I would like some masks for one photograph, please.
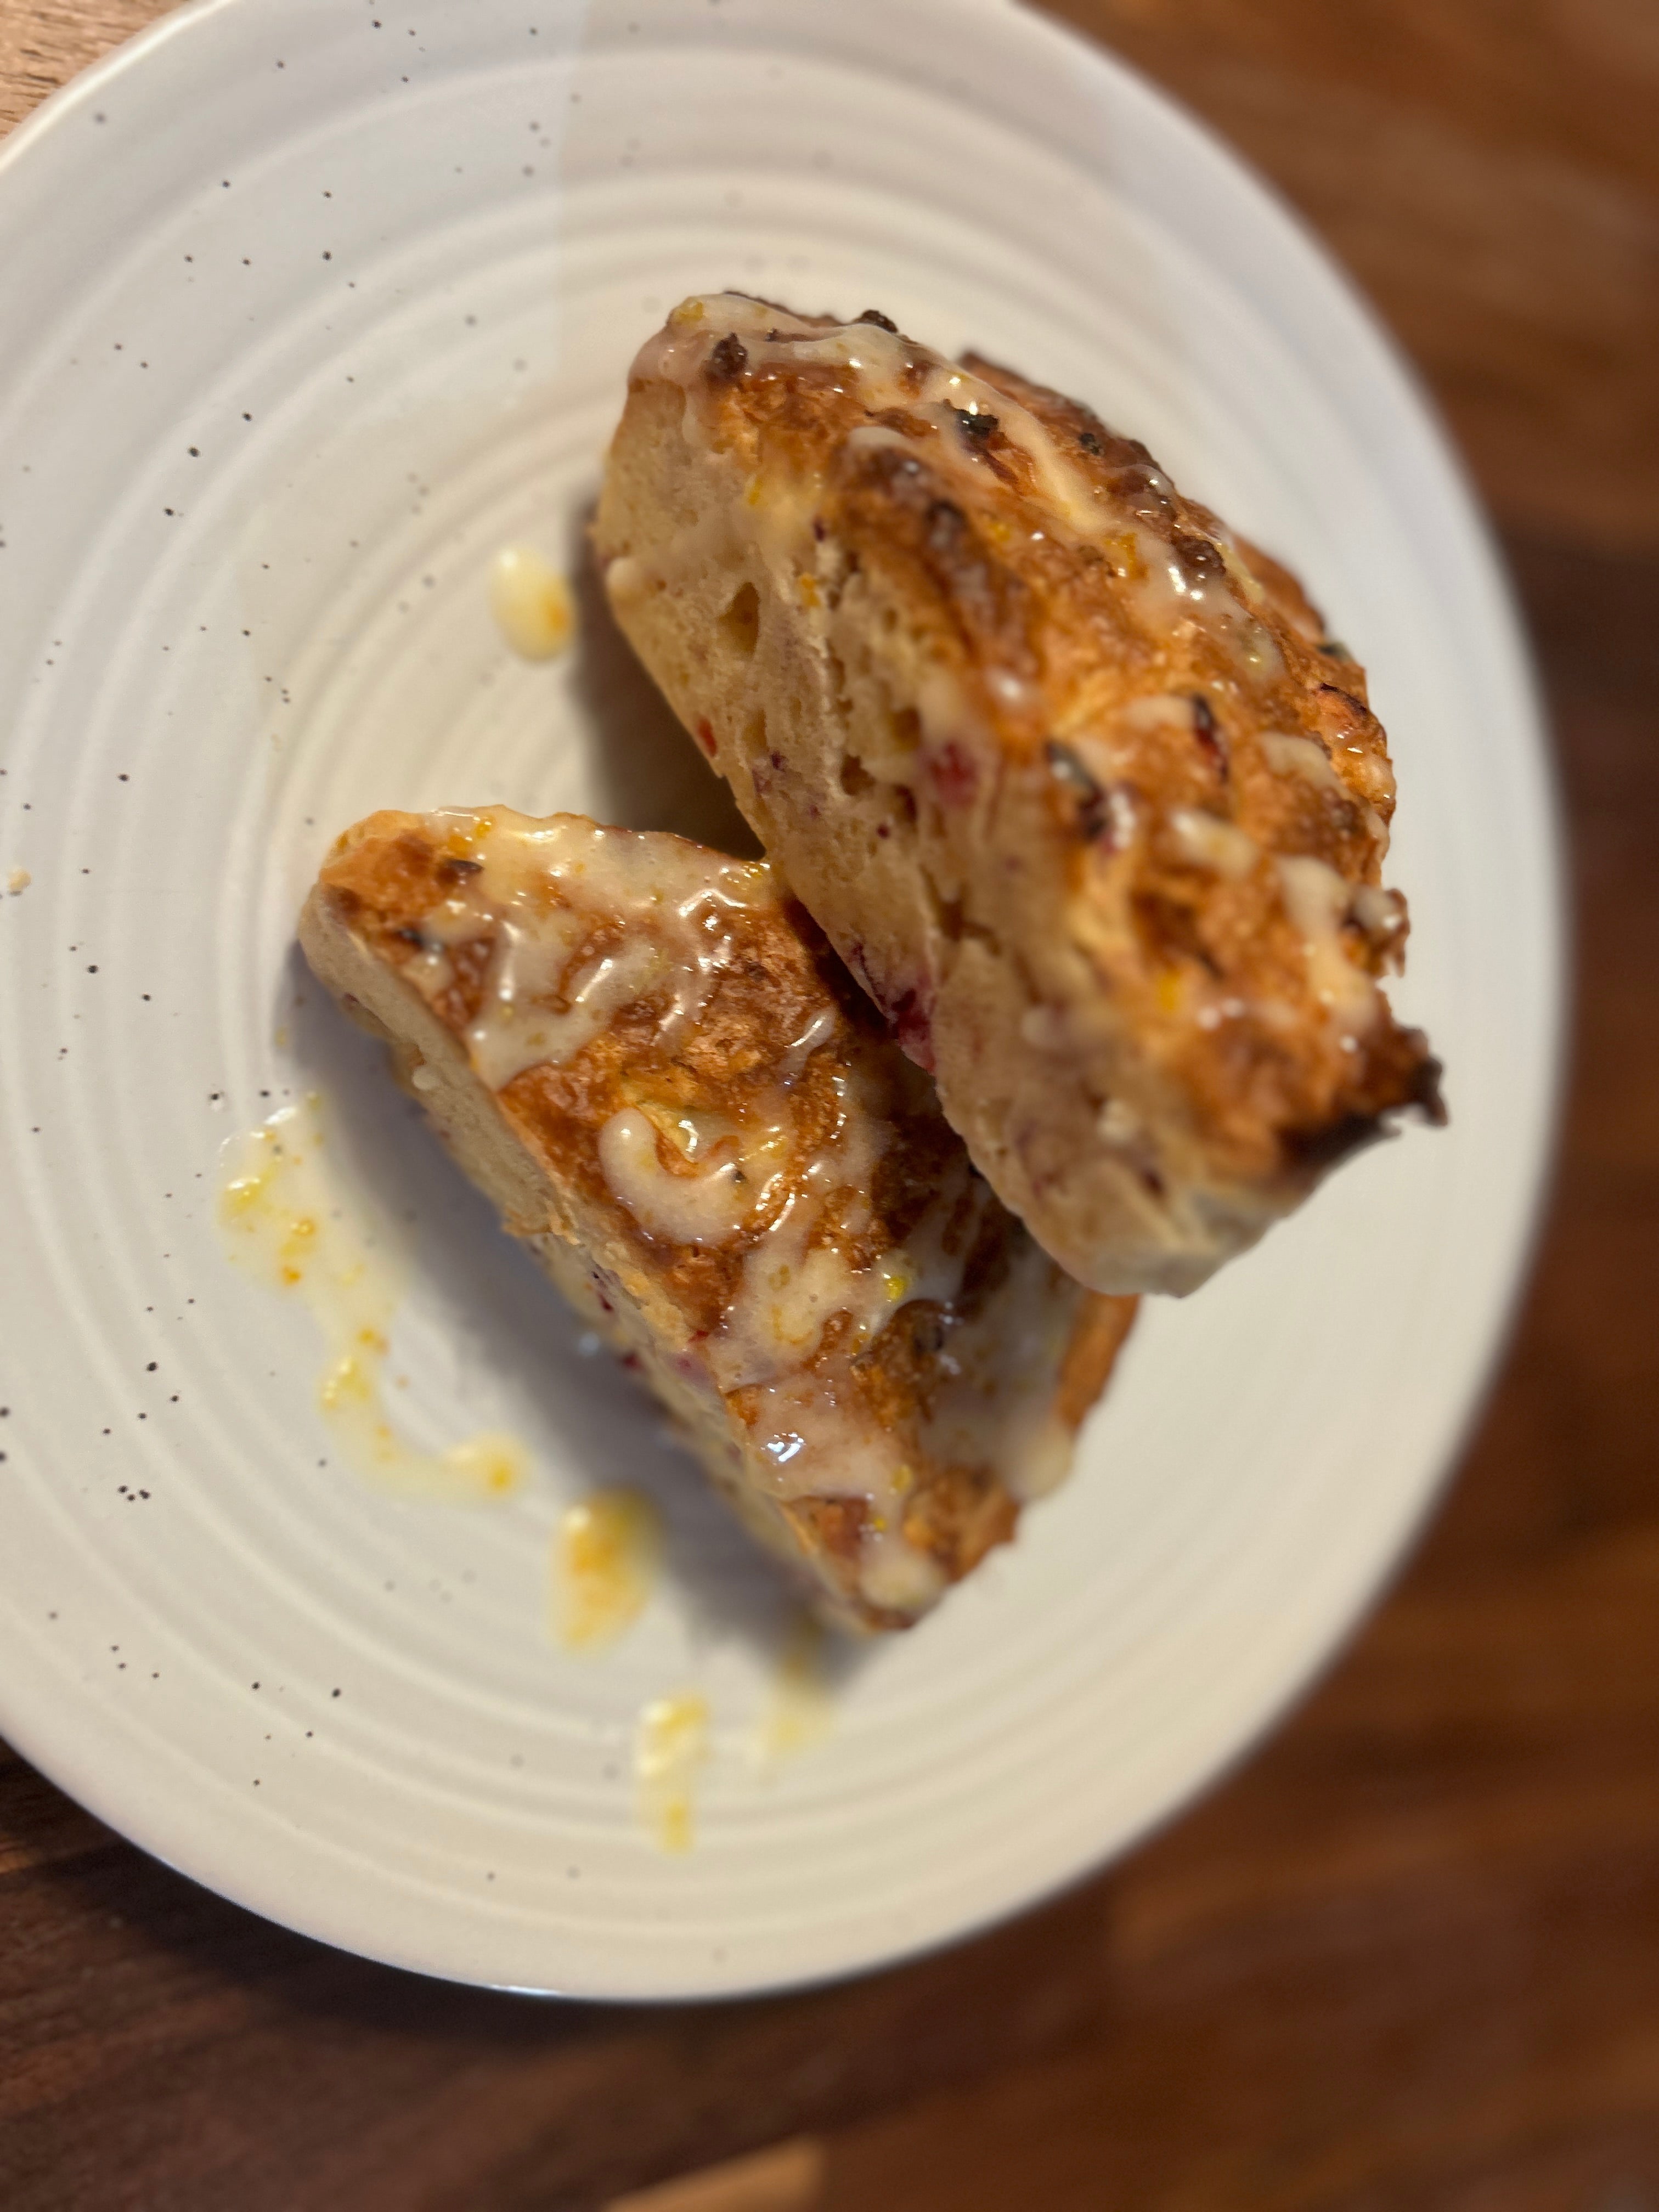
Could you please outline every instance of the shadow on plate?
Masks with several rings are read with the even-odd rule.
[[[728,787],[708,764],[635,656],[611,613],[591,546],[592,502],[577,517],[568,550],[567,571],[576,610],[572,686],[590,751],[597,813],[605,821],[637,830],[670,830],[740,858],[759,858],[762,848],[732,799]]]

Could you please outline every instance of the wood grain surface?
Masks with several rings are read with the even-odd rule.
[[[1536,1273],[1500,1383],[1447,1507],[1407,1576],[1320,1692],[1229,1786],[1113,1874],[988,1939],[853,1986],[768,2002],[653,2012],[538,2005],[431,1985],[340,1956],[251,1918],[142,1857],[0,1751],[0,2204],[6,2212],[1659,2212],[1659,6],[1652,0],[1058,0],[1057,13],[1109,42],[1238,142],[1347,260],[1432,385],[1504,534],[1553,708],[1578,893],[1578,1021],[1561,1165]],[[0,0],[0,125],[156,13],[144,0]]]

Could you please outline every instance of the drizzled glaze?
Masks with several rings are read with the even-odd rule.
[[[635,1491],[621,1488],[596,1491],[568,1508],[562,1517],[553,1553],[554,1630],[557,1640],[573,1650],[594,1650],[614,1642],[631,1626],[647,1604],[656,1581],[663,1548],[662,1519],[651,1501]]]
[[[759,1148],[750,1146],[738,1158],[732,1147],[720,1146],[726,1155],[698,1174],[689,1176],[671,1172],[659,1158],[658,1126],[641,1110],[624,1108],[608,1120],[599,1135],[599,1158],[611,1191],[645,1230],[667,1243],[718,1247],[740,1234],[770,1186],[753,1177],[752,1165]]]
[[[1014,1498],[1049,1488],[1069,1454],[1070,1431],[1046,1419],[1078,1294],[1008,1220],[951,1141],[895,1235],[872,1198],[889,1153],[902,1144],[890,1087],[903,1063],[872,1056],[817,977],[792,1035],[738,1034],[733,1049],[762,1065],[747,1085],[725,1086],[719,1108],[686,1104],[675,1060],[720,1013],[724,978],[756,972],[764,925],[781,926],[781,890],[768,866],[726,861],[676,840],[599,829],[575,817],[539,821],[495,810],[410,817],[441,894],[389,933],[404,975],[443,1016],[483,1082],[510,1095],[538,1069],[569,1069],[586,1103],[592,1164],[610,1202],[647,1245],[718,1261],[732,1285],[716,1327],[699,1331],[680,1370],[702,1375],[748,1439],[745,1458],[754,1487],[785,1505],[821,1500],[862,1503],[856,1565],[859,1594],[868,1606],[906,1616],[927,1608],[947,1580],[927,1541],[906,1527],[911,1500],[936,1464],[988,1468]],[[921,1412],[901,1431],[879,1417],[857,1364],[905,1310],[924,1301],[934,1316]],[[968,1265],[984,1232],[1004,1240],[1014,1272],[1006,1286],[963,1303]],[[624,1017],[631,1042],[621,1073],[597,1089],[582,1072]],[[464,973],[476,978],[471,999],[456,996]]]
[[[356,1220],[347,1194],[331,1170],[319,1103],[314,1096],[278,1111],[257,1129],[228,1146],[219,1216],[231,1257],[258,1279],[307,1306],[325,1340],[326,1350],[317,1398],[341,1456],[368,1479],[404,1494],[448,1502],[474,1502],[513,1492],[525,1479],[527,1455],[515,1438],[498,1431],[479,1435],[443,1454],[422,1453],[399,1434],[386,1404],[382,1381],[401,1285],[398,1271],[383,1248]]]
[[[492,563],[489,577],[490,611],[505,641],[522,658],[534,662],[551,659],[567,648],[574,629],[574,614],[569,586],[532,547],[515,546],[503,550]]]
[[[665,843],[660,853],[642,849],[643,841],[567,815],[540,821],[499,808],[485,814],[449,810],[425,817],[434,838],[457,871],[452,894],[421,918],[422,961],[405,970],[430,999],[442,994],[454,979],[454,951],[488,937],[493,947],[483,995],[465,1040],[475,1069],[491,1089],[500,1091],[529,1066],[564,1062],[604,1031],[618,1012],[664,986],[669,998],[662,1019],[665,1033],[696,1018],[729,951],[721,913],[772,897],[769,875],[752,864],[682,860]],[[635,932],[619,945],[598,941],[605,929]]]
[[[1378,994],[1374,981],[1349,957],[1342,931],[1356,901],[1354,887],[1327,864],[1310,857],[1279,857],[1276,862],[1287,911],[1303,938],[1313,991],[1343,1034],[1355,1036],[1370,1025],[1377,1009]]]
[[[702,1693],[690,1690],[649,1702],[640,1713],[635,1743],[635,1764],[641,1818],[660,1850],[677,1854],[690,1850],[695,1838],[693,1784],[709,1753],[709,1706]]]
[[[1151,523],[1173,502],[1174,486],[1156,467],[1141,471],[1142,501],[1121,495],[1079,466],[1032,410],[975,374],[873,320],[826,326],[739,294],[688,299],[641,350],[632,375],[678,383],[694,404],[709,391],[710,366],[723,344],[741,348],[744,375],[757,379],[816,366],[845,376],[831,388],[855,396],[872,420],[848,434],[853,446],[886,446],[978,492],[985,488],[979,437],[994,429],[1017,447],[1029,466],[1034,492],[1074,538],[1103,548],[1154,634],[1187,619],[1212,634],[1246,683],[1268,683],[1284,674],[1283,656],[1254,609],[1262,593],[1231,539],[1218,528],[1212,535],[1218,573],[1194,573]],[[769,485],[769,498],[748,507],[750,529],[773,565],[798,541],[810,515],[779,507],[779,488]],[[1018,686],[1021,675],[1007,670],[1003,681]]]

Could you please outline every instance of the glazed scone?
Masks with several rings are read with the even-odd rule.
[[[1148,453],[1079,405],[975,357],[953,365],[872,313],[846,326],[728,294],[686,301],[637,357],[594,531],[616,617],[803,902],[884,1012],[905,1050],[936,1074],[945,1112],[1000,1196],[1068,1271],[1102,1291],[1188,1291],[1304,1198],[1326,1170],[1408,1105],[1443,1119],[1426,1041],[1395,1021],[1376,979],[1401,962],[1405,904],[1379,881],[1395,787],[1360,666],[1333,641],[1291,577],[1177,492]]]
[[[674,836],[600,828],[580,816],[534,820],[500,810],[371,816],[337,842],[305,908],[300,937],[313,971],[350,1011],[391,1042],[397,1073],[431,1115],[456,1158],[574,1304],[648,1380],[720,1491],[755,1534],[800,1572],[828,1616],[867,1630],[906,1627],[1013,1530],[1021,1504],[1064,1476],[1078,1425],[1100,1391],[1132,1315],[1133,1301],[1091,1297],[1060,1273],[976,1176],[935,1100],[766,864],[738,862]]]

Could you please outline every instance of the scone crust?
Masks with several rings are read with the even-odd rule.
[[[1102,1291],[1188,1290],[1303,1198],[1324,1171],[1408,1104],[1438,1117],[1437,1069],[1421,1036],[1395,1023],[1376,980],[1401,960],[1405,904],[1380,884],[1395,781],[1360,666],[1333,639],[1292,577],[1177,491],[1145,450],[1079,405],[980,358],[951,365],[873,317],[847,326],[729,294],[687,302],[639,357],[610,459],[594,534],[617,617],[776,861],[913,1056],[936,1073],[945,1110],[999,1194],[1067,1269]]]
[[[302,917],[301,938],[314,970],[353,1012],[392,1042],[398,1069],[461,1161],[566,1292],[657,1390],[720,1489],[754,1534],[810,1582],[823,1609],[846,1626],[902,1628],[1014,1530],[1021,1500],[993,1454],[943,1448],[939,1415],[954,1332],[995,1326],[999,1304],[1037,1305],[1048,1334],[1042,1431],[1065,1445],[1103,1387],[1133,1314],[1133,1301],[1093,1298],[1064,1279],[971,1173],[925,1081],[902,1060],[814,927],[762,865],[736,865],[675,840],[571,824],[578,837],[628,848],[630,859],[678,857],[681,890],[702,872],[722,897],[723,956],[694,1021],[665,1032],[660,990],[626,1005],[576,1049],[485,1083],[475,1065],[501,929],[486,909],[473,928],[465,905],[489,838],[520,817],[494,814],[376,815],[345,834],[325,864]],[[959,1194],[942,1232],[955,1292],[945,1305],[913,1297],[856,1345],[850,1315],[832,1315],[810,1358],[783,1378],[788,1390],[827,1392],[850,1439],[873,1432],[905,1440],[902,1537],[927,1567],[915,1601],[874,1602],[867,1585],[872,1504],[856,1492],[782,1495],[770,1472],[780,1378],[733,1362],[728,1322],[743,1294],[745,1268],[789,1203],[783,1180],[754,1221],[719,1241],[683,1242],[621,1201],[606,1164],[606,1129],[641,1106],[708,1130],[779,1119],[779,1066],[787,1067],[788,1173],[819,1159],[852,1087],[881,1118],[885,1140],[869,1182],[823,1230],[854,1267],[905,1245],[945,1189]],[[619,949],[623,933],[600,918],[590,939],[568,938],[572,972]],[[660,1146],[652,1173],[668,1172],[672,1201],[684,1163]]]

